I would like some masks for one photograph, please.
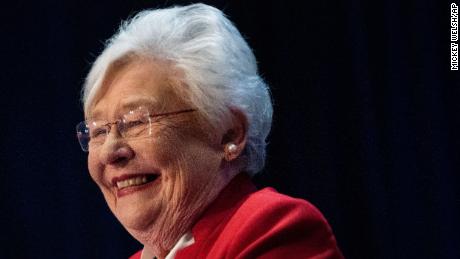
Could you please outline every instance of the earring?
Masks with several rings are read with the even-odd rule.
[[[224,156],[227,161],[230,161],[234,159],[233,157],[235,153],[237,150],[237,145],[233,143],[230,143],[226,145],[225,148]]]
[[[236,144],[232,143],[230,143],[226,146],[227,152],[232,153],[234,153],[237,149],[237,148]]]

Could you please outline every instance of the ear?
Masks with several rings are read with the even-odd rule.
[[[232,119],[227,130],[222,137],[221,145],[224,151],[224,158],[229,162],[238,158],[243,151],[246,145],[248,124],[247,118],[243,112],[239,109],[231,108]]]

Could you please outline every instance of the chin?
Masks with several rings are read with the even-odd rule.
[[[130,208],[122,207],[117,209],[113,213],[124,227],[128,229],[138,230],[140,231],[148,229],[155,222],[157,218],[159,213],[157,209],[151,207],[141,206],[134,206]]]

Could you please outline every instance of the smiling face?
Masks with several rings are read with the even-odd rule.
[[[136,140],[125,140],[113,126],[104,143],[97,147],[89,147],[88,166],[92,178],[100,188],[110,209],[127,230],[144,245],[159,246],[163,249],[169,249],[185,231],[189,230],[196,217],[216,196],[226,183],[220,171],[224,155],[221,132],[215,132],[197,112],[188,112],[166,117],[152,124],[152,132],[149,137]],[[177,96],[171,85],[178,81],[172,67],[165,62],[137,59],[111,70],[105,78],[99,94],[86,114],[88,118],[96,118],[108,121],[115,121],[139,106],[143,106],[152,114],[171,112],[193,108]],[[153,247],[153,251],[160,249]]]

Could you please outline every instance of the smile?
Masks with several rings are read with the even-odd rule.
[[[158,176],[159,175],[150,174],[146,175],[135,175],[122,177],[113,179],[113,182],[116,187],[120,190],[130,187],[140,186],[154,181]]]
[[[130,179],[129,179],[122,181],[118,181],[117,183],[117,187],[120,189],[128,187],[133,186],[141,185],[147,183],[147,177],[145,176],[141,176],[143,177],[138,177]]]

